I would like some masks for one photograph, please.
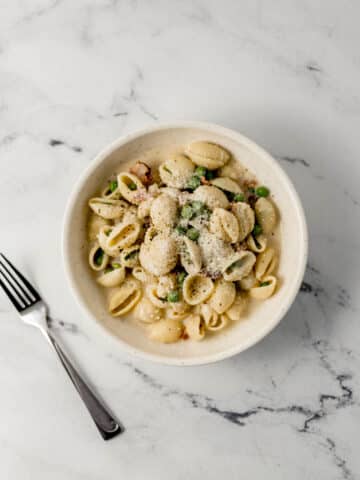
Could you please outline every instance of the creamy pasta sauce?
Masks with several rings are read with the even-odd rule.
[[[252,300],[265,300],[275,293],[278,286],[276,272],[279,255],[278,226],[280,220],[268,187],[258,184],[253,174],[221,146],[205,142],[195,142],[189,145],[171,146],[150,150],[133,161],[121,165],[119,169],[89,202],[88,236],[89,240],[89,264],[100,287],[104,288],[109,313],[116,318],[125,317],[127,321],[133,320],[144,330],[139,335],[146,334],[154,341],[168,343],[187,340],[198,341],[247,317]]]

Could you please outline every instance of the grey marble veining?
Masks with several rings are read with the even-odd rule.
[[[4,297],[0,295],[0,477],[9,480],[155,479],[244,478],[354,480],[360,478],[358,449],[360,417],[359,277],[360,261],[359,125],[360,117],[359,3],[355,0],[318,2],[300,1],[196,1],[36,0],[18,3],[5,0],[0,5],[0,186],[1,247],[39,287],[50,306],[50,316],[56,332],[127,429],[125,434],[106,444],[102,442],[62,370],[39,334],[20,323]],[[155,122],[181,119],[209,120],[239,130],[269,150],[290,175],[302,199],[308,221],[310,237],[309,262],[299,296],[283,321],[262,343],[236,357],[214,365],[190,368],[164,367],[135,359],[114,348],[113,342],[98,342],[70,295],[62,268],[60,241],[63,209],[75,180],[97,151],[116,137]]]

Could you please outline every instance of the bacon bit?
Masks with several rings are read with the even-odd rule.
[[[147,186],[153,183],[153,178],[152,174],[151,169],[149,166],[142,162],[137,162],[135,165],[130,168],[130,173],[132,173],[137,176],[144,185]]]
[[[187,340],[189,339],[189,335],[184,331],[181,337],[183,340]]]
[[[200,179],[202,185],[211,185],[211,182],[207,180],[205,176],[201,176]]]

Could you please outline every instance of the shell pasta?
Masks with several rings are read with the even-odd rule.
[[[279,264],[279,249],[276,239],[279,216],[271,192],[248,173],[243,179],[230,152],[220,145],[204,141],[197,141],[180,147],[158,159],[149,157],[149,166],[141,160],[133,162],[130,169],[117,171],[106,185],[99,185],[99,190],[88,202],[88,263],[99,287],[104,290],[108,312],[113,317],[135,322],[152,341],[166,343],[182,341],[203,341],[247,317],[249,304],[269,299],[280,286],[276,272]]]

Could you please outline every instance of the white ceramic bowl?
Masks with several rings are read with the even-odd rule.
[[[157,125],[120,138],[99,153],[79,179],[70,197],[64,221],[63,242],[63,253],[66,273],[72,290],[89,323],[88,333],[102,340],[105,332],[118,334],[112,336],[117,346],[144,358],[165,364],[178,365],[197,365],[219,361],[243,351],[258,342],[272,330],[284,316],[293,302],[301,284],[307,260],[308,242],[306,223],[302,206],[294,187],[286,174],[279,165],[267,152],[239,133],[217,125],[195,122],[184,122],[176,124]],[[165,345],[151,342],[140,328],[125,320],[111,318],[106,311],[103,293],[94,281],[87,264],[86,228],[87,202],[112,173],[119,170],[122,162],[136,157],[145,150],[166,144],[177,144],[184,145],[192,141],[201,139],[220,144],[226,148],[256,175],[259,182],[269,187],[280,213],[281,243],[280,262],[278,272],[280,287],[274,296],[256,306],[249,317],[210,337],[201,342],[179,342],[175,344]]]

